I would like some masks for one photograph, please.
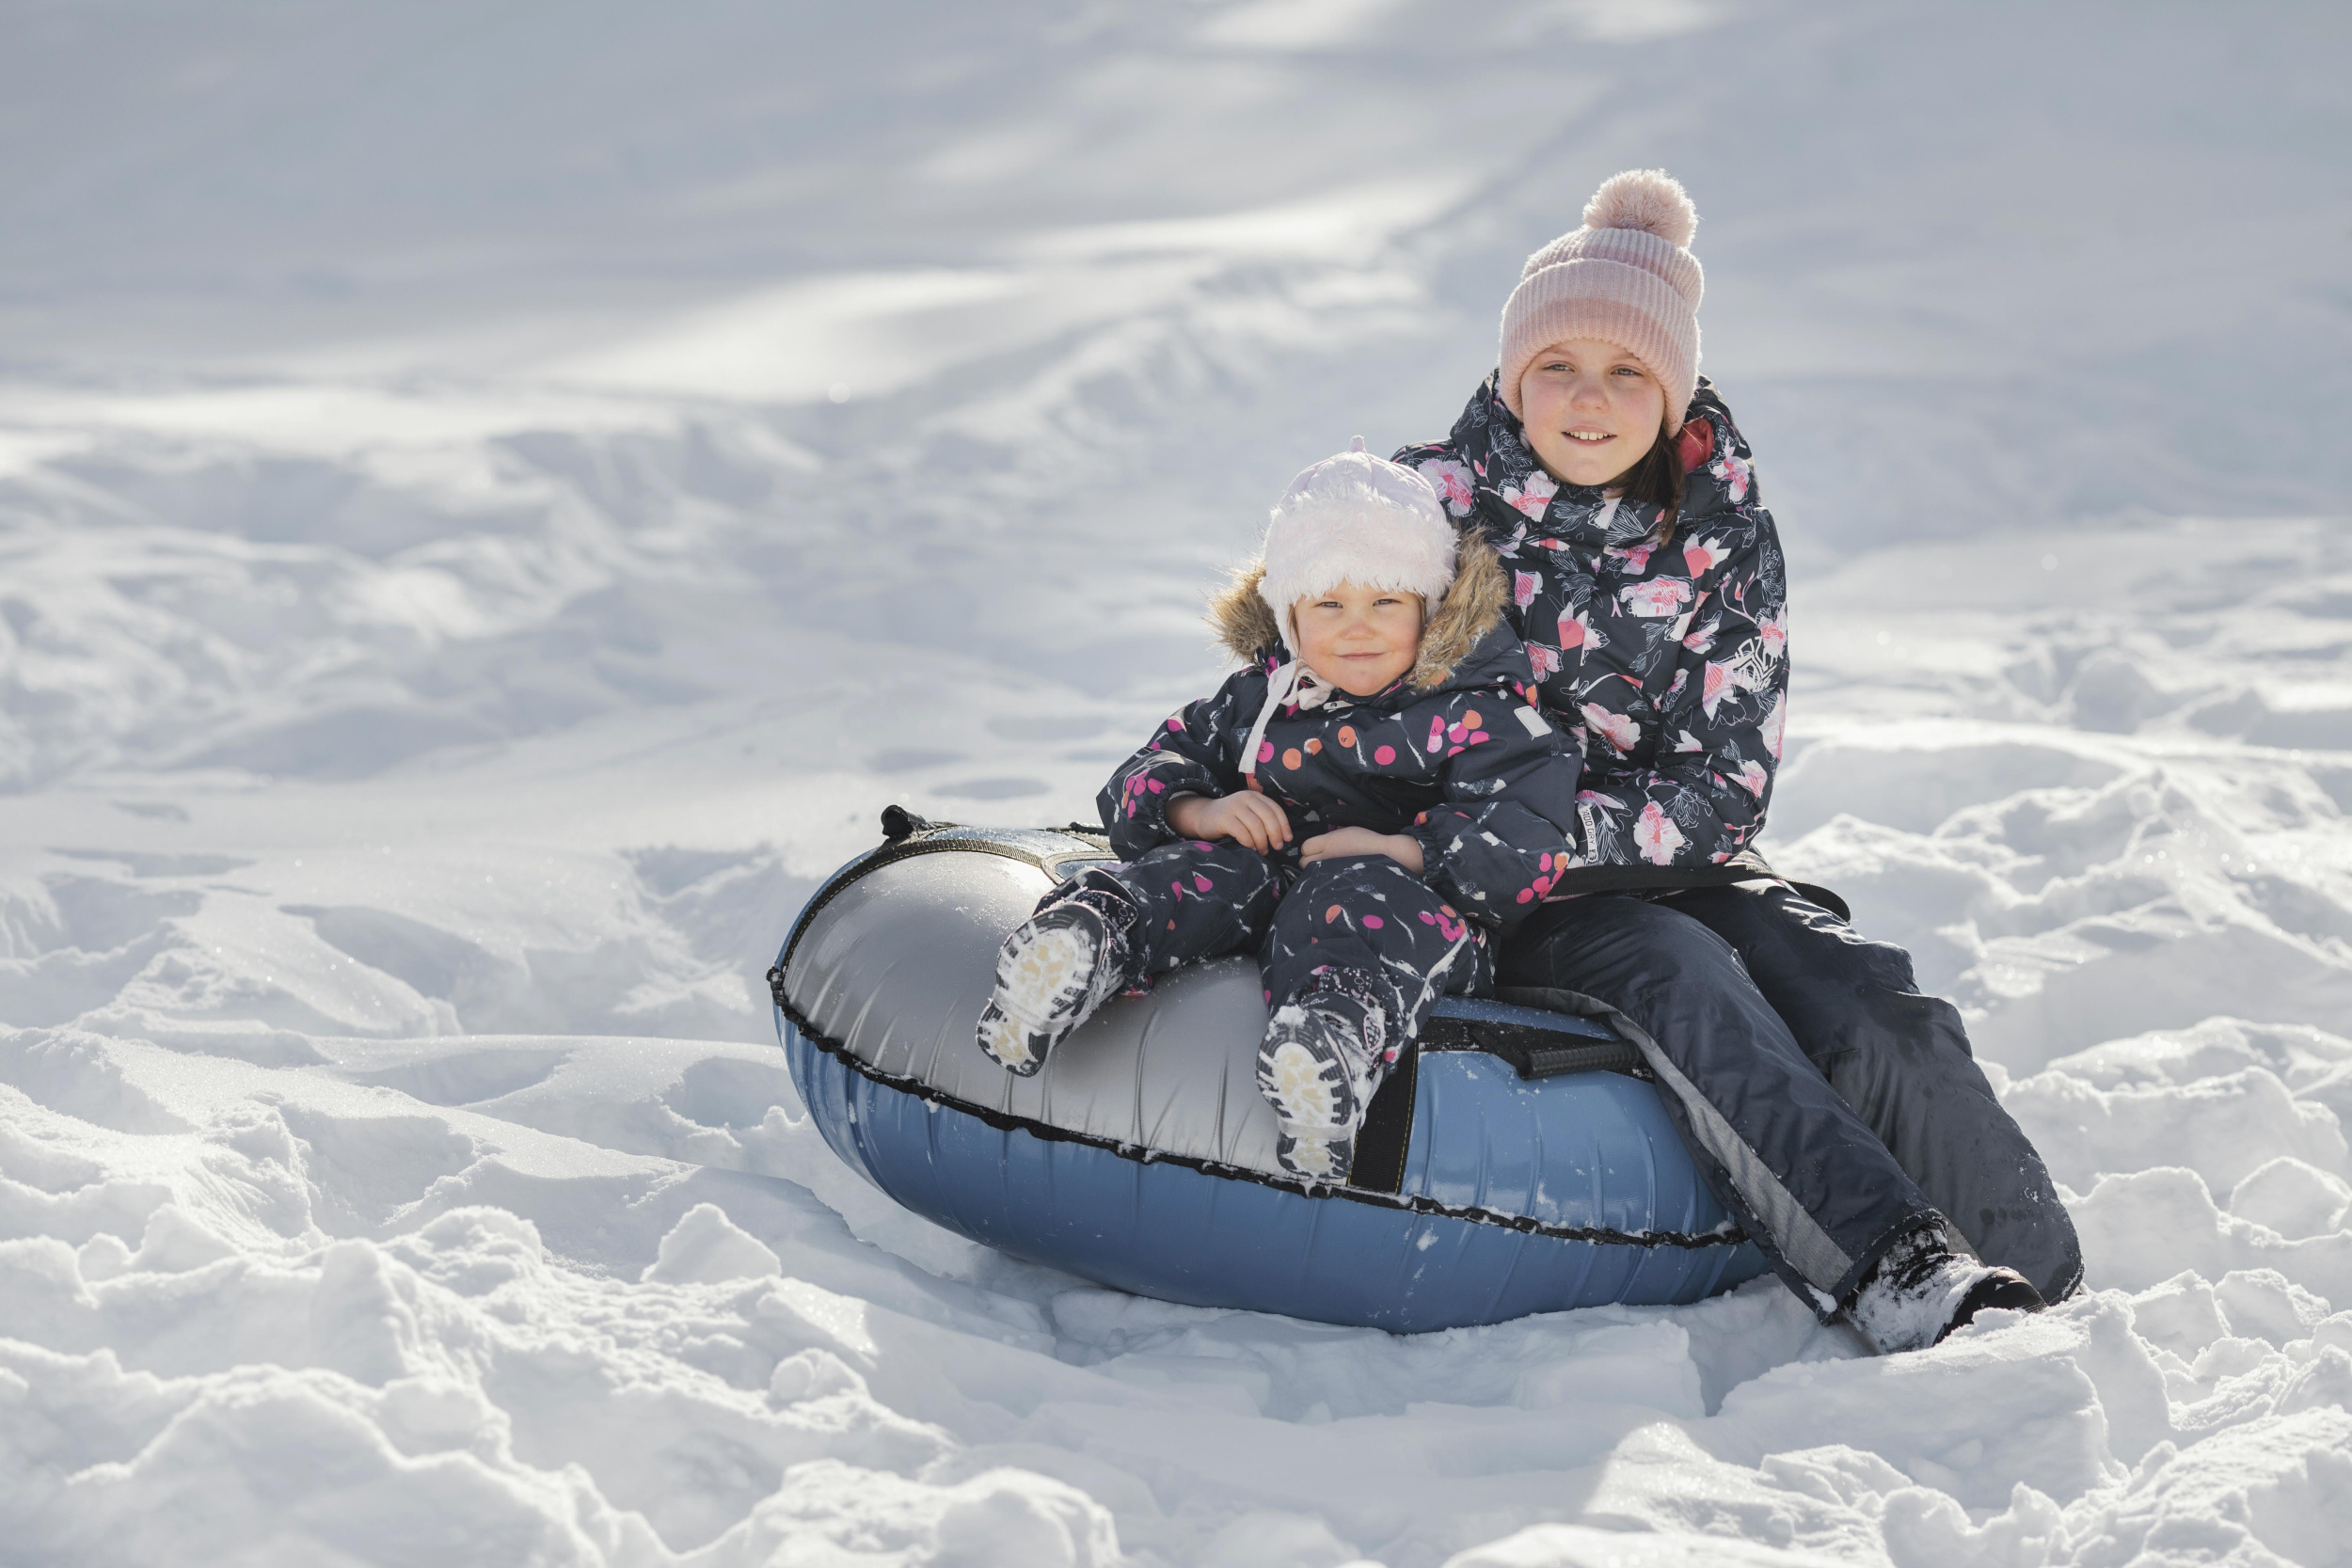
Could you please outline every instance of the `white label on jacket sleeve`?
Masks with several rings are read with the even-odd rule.
[[[1516,710],[1519,721],[1531,736],[1540,737],[1553,733],[1550,725],[1534,707],[1522,705]]]

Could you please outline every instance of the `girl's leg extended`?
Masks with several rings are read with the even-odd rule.
[[[1706,925],[1738,953],[1759,991],[1788,1026],[1797,1043],[1982,1259],[2017,1269],[2050,1301],[2061,1300],[2079,1284],[2083,1264],[2075,1231],[2038,1150],[1999,1103],[1974,1057],[1956,1006],[1917,991],[1909,955],[1898,946],[1867,940],[1833,912],[1782,883],[1751,883],[1679,894],[1669,905]]]
[[[1355,857],[1308,865],[1276,914],[1260,955],[1271,1017],[1258,1064],[1259,1084],[1283,1123],[1277,1154],[1295,1174],[1344,1181],[1352,1164],[1353,1139],[1373,1094],[1440,995],[1486,990],[1492,981],[1488,949],[1480,933],[1415,876],[1386,857]]]
[[[1185,842],[1156,848],[1133,863],[1090,869],[1045,895],[1031,917],[1009,935],[998,953],[995,986],[977,1025],[979,1048],[1010,1071],[1025,1075],[1040,1071],[1049,1053],[1113,994],[1188,960],[1252,946],[1265,928],[1279,895],[1279,884],[1265,860],[1242,847]]]
[[[1124,942],[1125,983],[1131,986],[1196,959],[1254,949],[1269,927],[1282,894],[1278,877],[1264,856],[1231,840],[1216,842],[1182,841],[1152,849],[1133,863],[1089,868],[1068,885],[1046,896],[1040,909],[1072,899],[1097,904],[1120,923]]]
[[[1439,996],[1483,990],[1492,983],[1491,951],[1485,938],[1419,878],[1386,856],[1361,856],[1316,863],[1305,867],[1272,922],[1260,954],[1269,1006],[1279,1006],[1310,995],[1348,997],[1379,1016],[1375,1027],[1383,1069],[1415,1037]]]
[[[1613,1008],[1658,1079],[1661,1096],[1709,1184],[1766,1252],[1784,1280],[1826,1321],[1851,1298],[1883,1253],[1942,1218],[1887,1148],[1823,1076],[1754,983],[1729,942],[1673,905],[1616,895],[1593,895],[1548,905],[1516,932],[1497,963],[1501,985],[1546,987],[1592,997]]]

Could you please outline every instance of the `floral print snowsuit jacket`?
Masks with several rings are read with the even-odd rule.
[[[1403,449],[1394,459],[1429,478],[1460,526],[1490,543],[1512,581],[1506,614],[1522,638],[1545,711],[1568,730],[1582,752],[1583,788],[1579,800],[1581,865],[1567,876],[1565,892],[1677,880],[1664,870],[1724,866],[1761,830],[1782,746],[1788,673],[1785,570],[1773,519],[1761,504],[1747,445],[1711,385],[1702,379],[1677,443],[1686,474],[1680,515],[1669,520],[1656,505],[1608,499],[1598,488],[1558,484],[1541,468],[1490,376],[1470,402],[1446,441]]]
[[[1242,754],[1281,658],[1277,625],[1249,574],[1220,597],[1211,614],[1228,648],[1250,662],[1215,692],[1167,720],[1157,736],[1118,768],[1097,800],[1115,852],[1125,862],[1180,837],[1167,820],[1168,804],[1181,794],[1218,797],[1250,787],[1283,805],[1293,829],[1293,845],[1273,859],[1293,873],[1303,839],[1343,825],[1415,836],[1423,850],[1423,880],[1477,926],[1503,929],[1533,911],[1570,863],[1579,768],[1573,746],[1533,705],[1527,654],[1502,613],[1509,582],[1490,548],[1466,539],[1455,583],[1424,630],[1418,664],[1395,688],[1368,699],[1336,691],[1318,708],[1284,707],[1265,731],[1254,776],[1241,772]]]

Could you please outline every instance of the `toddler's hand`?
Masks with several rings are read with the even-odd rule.
[[[1239,793],[1217,798],[1187,797],[1171,803],[1168,811],[1168,824],[1184,837],[1204,840],[1231,838],[1262,854],[1287,846],[1292,836],[1288,817],[1280,806],[1258,793]]]
[[[1305,840],[1301,846],[1302,863],[1352,856],[1383,855],[1398,862],[1417,876],[1423,871],[1423,856],[1419,841],[1406,834],[1381,834],[1361,827],[1343,827]]]

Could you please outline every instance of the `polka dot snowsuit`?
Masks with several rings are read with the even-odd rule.
[[[1243,753],[1279,661],[1273,621],[1248,582],[1223,599],[1216,614],[1229,644],[1250,648],[1250,666],[1164,722],[1158,735],[1117,769],[1097,802],[1122,864],[1090,869],[1045,901],[1077,897],[1101,909],[1124,935],[1129,979],[1136,983],[1204,957],[1256,950],[1270,1008],[1299,1001],[1338,1010],[1364,1026],[1374,1083],[1413,1037],[1439,995],[1475,993],[1492,986],[1491,937],[1526,917],[1572,863],[1579,763],[1571,743],[1531,705],[1532,668],[1500,610],[1507,589],[1490,552],[1472,543],[1456,583],[1424,635],[1422,664],[1403,683],[1371,699],[1335,692],[1319,707],[1284,706],[1268,723],[1251,776],[1242,772]],[[1263,856],[1236,843],[1183,840],[1168,823],[1168,804],[1182,795],[1217,796],[1254,789],[1283,807],[1295,836],[1286,849]],[[1424,859],[1420,877],[1386,855],[1346,857],[1302,866],[1297,848],[1307,838],[1345,825],[1415,837]],[[1431,669],[1433,657],[1462,648],[1449,668]]]

